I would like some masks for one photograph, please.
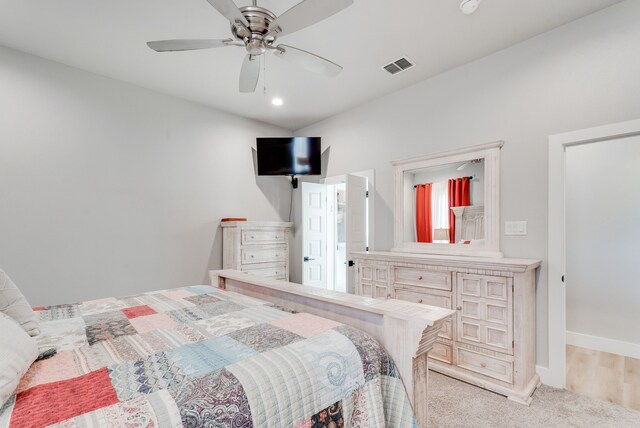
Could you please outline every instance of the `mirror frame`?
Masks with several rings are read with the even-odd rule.
[[[391,251],[397,252],[485,257],[503,257],[500,248],[500,150],[505,143],[501,141],[489,143],[406,159],[391,162],[395,169],[395,189],[394,246]],[[421,243],[404,241],[404,174],[408,171],[466,161],[484,158],[484,171],[485,241],[485,245],[465,248],[455,244],[431,243]]]

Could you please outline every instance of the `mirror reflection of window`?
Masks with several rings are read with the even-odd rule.
[[[448,190],[447,181],[440,181],[432,184],[432,231],[433,243],[449,243],[449,211]]]
[[[484,204],[484,159],[473,159],[473,160],[415,170],[405,174],[405,183],[410,184],[414,191],[412,199],[412,214],[414,221],[413,241],[424,243],[455,243],[455,218],[451,207],[480,205]]]

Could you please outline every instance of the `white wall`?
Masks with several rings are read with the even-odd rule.
[[[324,148],[330,147],[329,175],[337,175],[349,171],[372,168],[376,169],[376,249],[390,249],[393,242],[393,171],[388,161],[498,140],[506,141],[501,153],[501,220],[528,220],[528,236],[501,237],[501,249],[507,256],[543,259],[537,291],[537,364],[546,365],[548,361],[547,273],[546,269],[547,239],[548,135],[605,124],[640,118],[640,54],[640,1],[629,0],[512,47],[301,130],[296,135],[322,135]],[[294,280],[299,279],[299,272],[293,271]]]
[[[251,149],[257,136],[292,135],[289,131],[245,119],[0,47],[0,265],[15,281],[33,305],[45,305],[113,295],[120,295],[206,282],[206,270],[221,267],[221,233],[217,225],[221,217],[242,216],[257,220],[279,220],[288,217],[290,186],[285,178],[255,178]]]
[[[565,168],[566,178],[565,198],[566,220],[566,318],[568,331],[604,339],[640,344],[640,288],[637,283],[640,276],[640,265],[638,261],[640,237],[640,165],[640,136],[618,140],[567,147]]]

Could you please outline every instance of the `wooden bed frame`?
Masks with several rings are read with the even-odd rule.
[[[211,282],[213,286],[263,300],[298,311],[309,313],[336,321],[357,328],[374,336],[384,347],[391,356],[397,366],[413,408],[419,428],[427,427],[427,401],[428,381],[427,356],[445,319],[455,314],[452,310],[397,300],[379,300],[287,282],[267,279],[233,270],[210,271]]]
[[[454,207],[450,209],[454,212],[455,220],[455,238],[454,242],[457,243],[463,240],[470,240],[485,239],[484,227],[485,223],[485,211],[483,205],[479,205],[473,206]]]

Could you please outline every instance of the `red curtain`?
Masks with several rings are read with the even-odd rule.
[[[426,184],[421,184],[416,186],[416,219],[417,241],[425,243],[432,243],[432,221],[431,198],[431,194],[432,186],[430,182]]]
[[[450,179],[448,181],[448,190],[449,208],[463,206],[470,206],[470,181],[468,177],[462,177],[464,178]],[[449,229],[450,243],[455,243],[455,217],[453,210],[449,209]]]

